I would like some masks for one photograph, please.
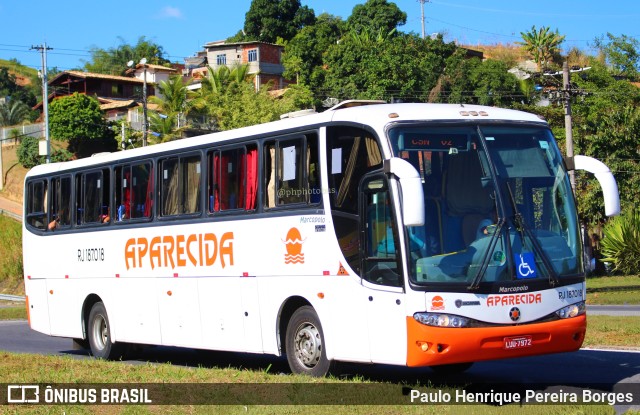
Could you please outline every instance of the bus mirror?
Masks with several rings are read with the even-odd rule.
[[[603,193],[605,208],[605,212],[606,216],[614,216],[620,214],[620,204],[617,184],[613,175],[609,168],[605,164],[598,160],[591,157],[578,155],[574,157],[575,170],[584,170],[594,174],[602,189]]]
[[[414,167],[408,162],[401,158],[395,157],[384,161],[384,169],[385,173],[394,175],[399,181],[401,189],[402,200],[401,201],[403,222],[405,226],[422,226],[424,223],[424,202],[422,182],[420,175]]]
[[[488,189],[492,191],[493,189],[493,182],[491,177],[481,177],[481,184],[483,189]]]

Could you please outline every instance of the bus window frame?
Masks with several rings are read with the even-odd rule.
[[[73,173],[73,183],[74,189],[72,196],[72,208],[71,219],[73,224],[72,228],[81,229],[96,227],[104,227],[110,225],[112,221],[111,219],[107,222],[98,221],[94,222],[83,222],[84,218],[79,216],[79,209],[81,208],[78,204],[78,199],[77,178],[80,177],[81,186],[81,193],[80,197],[83,204],[82,209],[84,209],[85,197],[85,188],[86,176],[98,172],[102,173],[101,179],[104,186],[104,171],[107,171],[109,178],[109,191],[107,199],[107,211],[111,217],[111,205],[113,197],[113,166],[109,164],[94,167],[86,170],[78,170]],[[105,200],[101,198],[103,204]]]
[[[323,202],[322,196],[317,202],[311,202],[310,188],[310,166],[309,135],[314,136],[316,143],[317,181],[318,179],[321,192],[321,174],[322,168],[320,158],[320,133],[319,129],[313,129],[289,134],[264,137],[261,143],[260,169],[261,181],[260,189],[263,191],[261,197],[260,202],[263,212],[276,212],[285,210],[315,208],[322,206]],[[282,142],[290,142],[295,140],[302,140],[302,149],[303,165],[309,165],[309,168],[302,168],[303,176],[302,180],[308,187],[304,200],[300,202],[278,204],[278,194],[280,187],[278,177],[278,168],[280,161],[280,148],[279,144]],[[275,206],[268,206],[268,180],[270,176],[266,170],[266,157],[268,157],[268,145],[273,144],[275,151],[274,159],[275,167],[275,177],[274,190]]]
[[[156,182],[154,183],[155,191],[155,201],[151,216],[153,218],[154,210],[156,219],[161,222],[168,221],[173,221],[177,220],[199,218],[203,217],[203,199],[202,195],[203,177],[203,148],[196,148],[188,151],[171,154],[162,154],[154,158],[157,170],[155,178]],[[163,209],[160,205],[164,204],[162,186],[163,175],[162,162],[172,159],[178,159],[178,172],[180,172],[181,160],[185,158],[193,157],[194,156],[199,157],[199,167],[200,165],[199,182],[197,188],[200,193],[198,205],[198,212],[186,213],[178,213],[170,215],[165,215],[162,213]],[[181,179],[179,175],[178,181],[180,185]],[[181,201],[178,201],[179,207]]]
[[[156,163],[158,157],[153,158],[148,158],[132,159],[124,163],[116,163],[111,166],[113,179],[111,196],[112,200],[111,205],[115,207],[118,206],[116,198],[117,188],[118,184],[116,182],[117,177],[116,172],[118,168],[127,168],[131,173],[133,167],[148,164],[150,167],[150,178],[155,179]],[[156,202],[156,194],[155,183],[151,195],[151,208],[150,215],[146,217],[127,218],[126,220],[117,221],[117,207],[114,217],[113,213],[111,222],[117,226],[121,226],[134,223],[141,223],[152,222],[155,216]]]

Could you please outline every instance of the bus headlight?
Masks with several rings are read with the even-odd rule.
[[[564,307],[557,311],[556,310],[556,315],[562,319],[576,317],[576,316],[584,314],[586,310],[586,306],[584,301],[583,301]]]
[[[470,320],[464,317],[454,315],[435,313],[418,312],[413,315],[414,319],[419,322],[426,325],[438,327],[447,327],[460,328],[469,326]]]

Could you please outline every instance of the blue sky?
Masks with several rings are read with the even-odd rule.
[[[26,66],[40,68],[40,55],[29,47],[45,43],[54,49],[48,52],[48,66],[65,70],[81,67],[90,57],[88,51],[91,47],[110,48],[121,44],[121,39],[130,44],[135,44],[141,35],[162,46],[171,60],[181,62],[202,48],[203,43],[223,39],[236,33],[244,25],[244,17],[251,4],[250,0],[219,1],[185,0],[172,2],[140,0],[134,2],[46,1],[35,0],[30,2],[0,0],[0,59],[16,58]],[[542,0],[534,1],[500,0],[483,1],[471,0],[431,0],[424,4],[426,33],[442,32],[447,41],[456,41],[465,45],[511,43],[520,40],[520,32],[529,30],[533,25],[550,27],[567,36],[563,48],[575,46],[590,52],[595,38],[610,32],[617,36],[623,34],[640,39],[640,3],[636,0],[621,0],[613,2],[590,0]],[[366,0],[301,0],[302,4],[311,7],[317,15],[326,12],[347,19],[355,5],[362,4]],[[401,31],[421,33],[421,9],[419,0],[397,0],[395,4],[408,15],[407,24],[401,27]]]

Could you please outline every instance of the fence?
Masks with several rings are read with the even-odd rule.
[[[44,123],[34,123],[36,124],[16,125],[18,126],[0,127],[0,139],[3,145],[15,144],[11,141],[12,137],[12,131],[15,130],[18,132],[18,138],[22,138],[26,136],[30,136],[34,137],[39,138],[44,136]]]

